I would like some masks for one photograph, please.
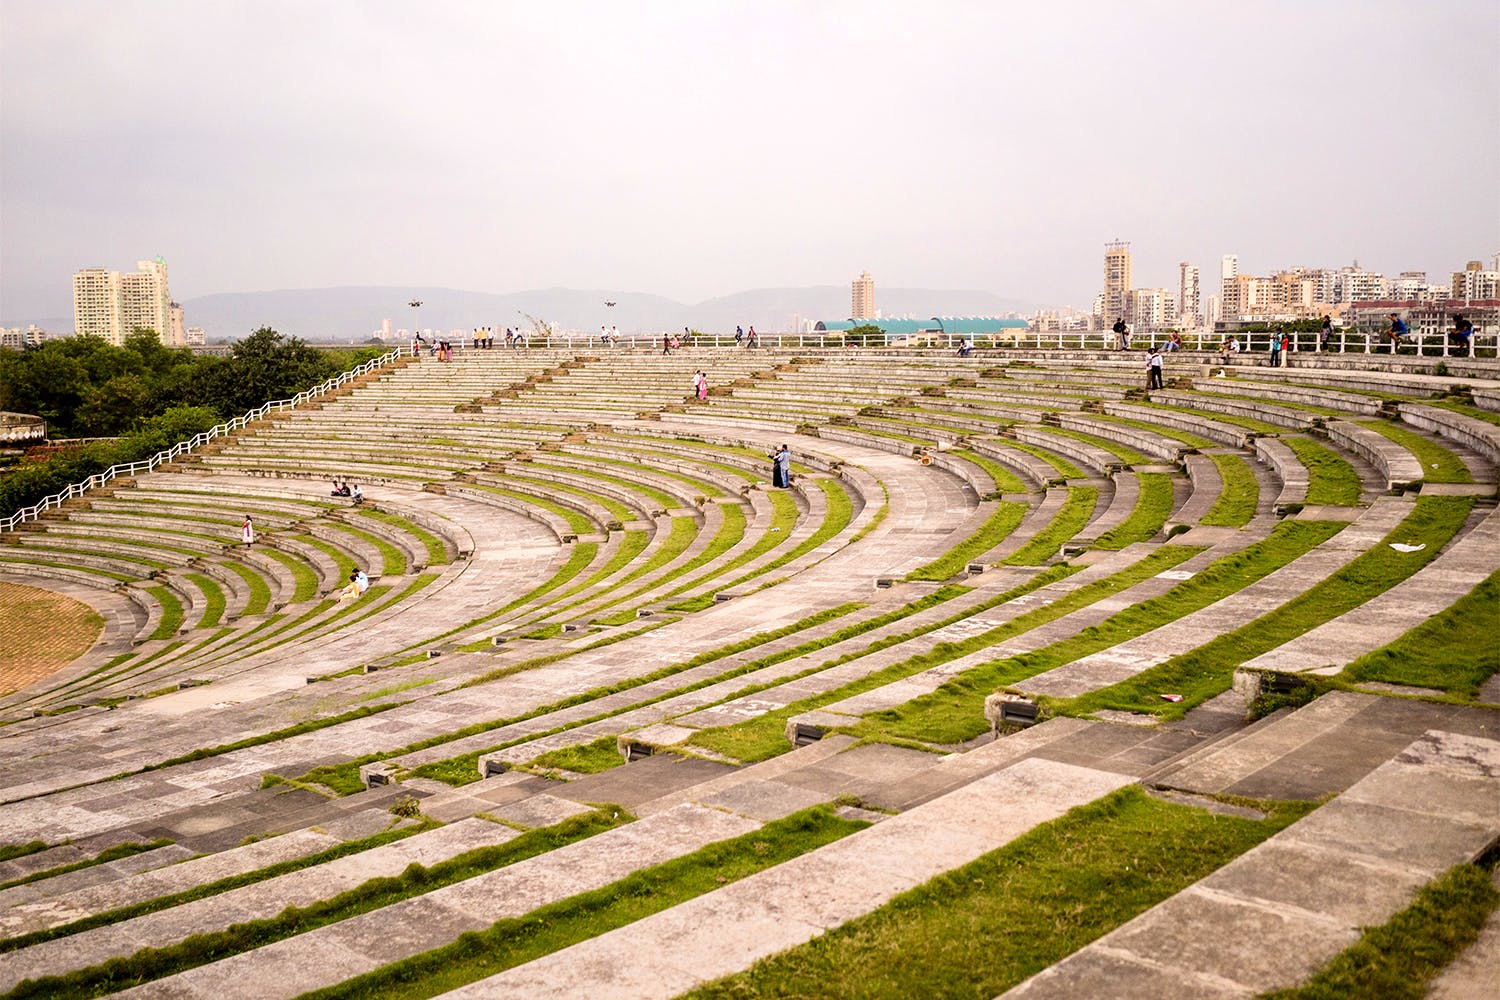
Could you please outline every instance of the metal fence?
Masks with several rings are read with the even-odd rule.
[[[28,521],[36,519],[45,511],[59,507],[67,500],[81,496],[90,489],[99,487],[115,478],[147,473],[219,437],[227,435],[271,414],[301,405],[412,353],[408,347],[399,346],[386,354],[351,369],[289,399],[269,402],[236,418],[225,422],[143,460],[115,465],[40,501],[35,505],[18,510],[8,518],[0,519],[0,532],[11,531]]]

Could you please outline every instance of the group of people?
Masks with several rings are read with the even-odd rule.
[[[706,375],[702,370],[698,370],[695,374],[692,381],[694,397],[701,402],[706,402],[708,398],[708,381]]]
[[[362,569],[350,573],[349,581],[347,585],[341,589],[338,601],[340,605],[356,599],[364,594],[371,584],[367,575]]]
[[[748,332],[742,327],[737,325],[735,335],[736,344],[744,346],[748,348],[753,348],[758,346],[758,335],[753,325],[749,327]]]
[[[600,332],[600,340],[602,345],[607,346],[613,346],[618,345],[620,338],[618,327],[613,325],[609,326],[601,325]]]
[[[412,344],[412,352],[414,358],[420,359],[423,347],[429,347],[429,356],[444,362],[452,362],[452,346],[447,340],[435,340],[429,343],[418,333],[415,337]]]
[[[668,334],[664,333],[662,337],[663,355],[671,354],[671,350],[681,348],[684,344],[683,338],[675,334]],[[686,327],[684,336],[687,335]]]
[[[772,463],[772,483],[773,487],[782,489],[789,488],[791,483],[791,471],[790,467],[791,457],[788,445],[783,444],[777,449],[773,449],[769,456]]]
[[[340,483],[337,479],[331,481],[332,489],[330,495],[334,497],[351,499],[356,504],[363,503],[364,495],[360,486],[356,484],[351,488],[347,482]]]
[[[489,349],[494,347],[494,338],[493,329],[489,327],[482,327],[473,329],[473,349]],[[511,347],[511,333],[507,328],[506,335],[506,345]]]

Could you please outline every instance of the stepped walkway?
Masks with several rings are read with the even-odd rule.
[[[1500,794],[1500,742],[1432,730],[1347,789],[1338,798],[1186,890],[1113,931],[1007,993],[1011,998],[1102,996],[1127,997],[1245,997],[1296,985],[1357,939],[1362,927],[1379,925],[1405,906],[1422,886],[1455,865],[1475,860],[1500,838],[1500,819],[1493,806]]]
[[[1477,857],[1500,837],[1500,709],[1457,696],[1403,689],[1333,692],[1249,724],[1226,667],[1179,706],[1045,718],[1252,623],[1326,584],[1363,588],[1364,602],[1241,663],[1242,678],[1274,690],[1295,672],[1330,675],[1451,609],[1500,570],[1495,488],[1500,363],[1472,359],[1439,377],[1419,358],[1265,369],[1170,357],[1170,390],[1146,392],[1137,354],[1034,351],[967,359],[909,353],[694,351],[472,352],[450,364],[410,363],[323,403],[280,415],[166,469],[95,492],[0,540],[0,578],[76,596],[107,619],[92,650],[0,702],[0,992],[32,977],[144,967],[148,946],[186,959],[127,994],[156,997],[295,996],[449,946],[462,935],[618,884],[814,808],[870,826],[629,924],[458,989],[450,996],[671,996],[821,937],[1081,806],[1133,784],[1184,805],[1224,810],[1223,796],[1318,803],[1302,820],[1100,938],[1013,991],[1018,995],[1245,995],[1298,982],[1448,867]],[[498,853],[527,830],[566,839],[585,821],[601,832],[437,887],[408,880],[404,897],[262,945],[228,944],[203,965],[191,942],[408,871]],[[1002,675],[1008,697],[1042,698],[1039,724],[982,734],[981,704]],[[793,458],[790,488],[771,487],[768,450],[787,442]],[[358,508],[328,496],[329,478],[361,483],[368,501]],[[1410,553],[1385,549],[1403,522],[1431,543]],[[712,396],[688,399],[692,371],[708,366]],[[338,593],[355,570],[373,582],[357,600]],[[238,540],[247,513],[259,531],[253,546]]]

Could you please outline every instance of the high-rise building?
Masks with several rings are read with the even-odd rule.
[[[868,271],[863,271],[859,277],[852,282],[851,319],[871,319],[876,318],[875,296],[875,283]]]
[[[1468,261],[1463,271],[1452,272],[1450,294],[1453,299],[1462,299],[1467,300],[1500,298],[1500,270],[1484,270],[1481,261]]]
[[[1201,324],[1201,305],[1200,272],[1198,267],[1184,261],[1179,263],[1178,315],[1179,325],[1186,329],[1197,329]]]
[[[87,268],[73,274],[75,333],[80,336],[96,336],[118,346],[123,340],[121,318],[122,302],[120,273],[107,271],[102,268]]]
[[[1149,331],[1165,329],[1176,322],[1179,309],[1177,294],[1166,288],[1132,289],[1128,297],[1130,307],[1129,320],[1134,331],[1139,335]]]
[[[166,261],[159,257],[152,260],[138,261],[138,271],[125,273],[107,271],[102,268],[87,268],[74,274],[75,332],[79,335],[100,336],[118,347],[130,333],[140,328],[154,331],[165,345],[177,347],[184,346],[186,339],[181,317],[181,308],[172,302],[168,290]]]
[[[1128,297],[1132,286],[1132,266],[1129,242],[1115,241],[1105,244],[1103,294],[1101,320],[1103,325],[1107,327],[1116,319],[1129,315]]]

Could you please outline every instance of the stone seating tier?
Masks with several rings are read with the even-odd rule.
[[[1103,413],[1132,420],[1158,425],[1204,438],[1235,448],[1250,448],[1254,433],[1236,425],[1213,420],[1193,412],[1182,412],[1172,409],[1121,403],[1102,403]]]
[[[1251,399],[1240,399],[1207,392],[1182,392],[1155,390],[1149,395],[1153,402],[1164,403],[1178,408],[1250,418],[1296,431],[1305,431],[1321,423],[1323,418],[1312,412],[1258,402]]]
[[[1368,461],[1380,475],[1387,491],[1420,490],[1425,477],[1421,463],[1408,449],[1373,430],[1348,421],[1331,421],[1324,425],[1330,441]]]

